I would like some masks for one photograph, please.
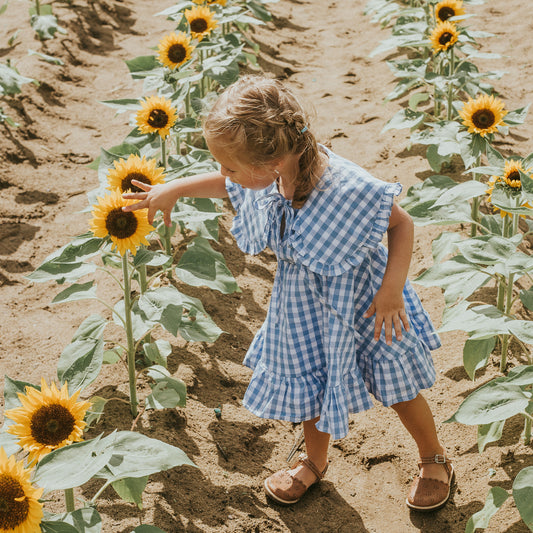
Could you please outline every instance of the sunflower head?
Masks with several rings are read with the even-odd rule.
[[[148,222],[146,209],[126,212],[122,210],[122,207],[136,203],[136,200],[126,200],[122,198],[121,193],[119,189],[115,189],[110,195],[106,195],[102,198],[98,197],[98,204],[94,205],[92,213],[93,217],[90,223],[92,231],[96,237],[103,238],[110,238],[113,244],[113,248],[116,248],[121,255],[125,255],[128,249],[134,256],[140,244],[149,244],[146,237],[150,232],[156,229]]]
[[[504,108],[504,103],[499,99],[493,96],[483,95],[474,99],[470,98],[459,112],[464,124],[468,129],[468,133],[477,133],[483,137],[487,134],[493,133],[497,131],[498,126],[505,125],[502,118],[508,113]]]
[[[437,53],[441,51],[445,51],[457,42],[459,35],[455,25],[450,22],[439,22],[432,32],[430,39],[434,52]]]
[[[22,462],[17,462],[14,456],[7,457],[5,450],[0,447],[0,532],[29,533],[41,531],[40,525],[43,515],[42,504],[38,501],[44,490],[33,487],[30,481],[30,469],[25,469]]]
[[[519,192],[522,187],[522,177],[520,173],[526,174],[531,178],[531,169],[524,170],[521,160],[506,160],[502,176],[492,176],[489,180],[486,192],[488,196],[487,198],[488,202],[492,202],[492,195],[495,189],[505,190],[507,195],[516,196],[520,194]],[[507,216],[512,217],[512,214],[493,206],[495,212],[499,211],[502,218]],[[525,202],[520,206],[530,208],[532,207],[529,202]],[[520,215],[521,217],[525,217],[525,215]]]
[[[195,47],[190,44],[191,39],[185,32],[180,32],[177,34],[174,32],[161,39],[158,46],[160,63],[169,68],[174,69],[179,67],[190,60],[192,52]]]
[[[141,102],[141,110],[137,111],[136,119],[139,130],[143,133],[157,133],[163,138],[169,135],[171,127],[175,124],[177,117],[177,111],[172,105],[170,101],[162,97],[152,96]]]
[[[443,0],[435,6],[435,16],[438,22],[445,22],[450,18],[456,16],[463,15],[465,11],[462,6],[463,6],[462,0]]]
[[[222,6],[225,6],[227,2],[227,0],[194,0],[192,1],[196,4],[203,5],[208,4],[206,5],[218,4]]]
[[[150,185],[154,185],[164,183],[163,167],[156,167],[156,160],[152,159],[146,160],[145,156],[141,158],[137,155],[131,154],[126,161],[122,159],[114,161],[114,169],[110,169],[108,173],[108,189],[111,190],[119,189],[122,194],[127,191],[136,192],[143,192],[138,186],[132,185],[132,179]]]
[[[80,391],[76,391],[71,397],[66,382],[59,391],[54,382],[50,388],[42,378],[40,391],[32,387],[26,387],[25,395],[19,392],[18,396],[23,406],[5,412],[5,416],[15,422],[6,431],[19,437],[18,443],[25,451],[29,452],[29,463],[37,462],[41,460],[43,456],[54,450],[78,441],[82,440],[83,430],[86,424],[83,420],[86,412],[91,404],[85,401],[77,401]]]
[[[190,27],[191,36],[201,41],[206,36],[210,35],[211,31],[216,28],[217,24],[216,20],[214,20],[214,14],[206,5],[201,7],[195,7],[184,12],[186,18]]]

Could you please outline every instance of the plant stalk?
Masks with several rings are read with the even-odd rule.
[[[480,201],[479,197],[475,196],[472,200],[471,212],[471,216],[473,220],[477,223],[479,222],[479,211]],[[471,224],[470,233],[470,237],[475,237],[477,233],[477,224]],[[475,163],[476,168],[480,166],[481,156],[477,156]],[[473,174],[473,179],[480,182],[480,177],[475,171]]]
[[[450,49],[449,64],[450,71],[449,72],[448,88],[447,115],[447,120],[450,121],[452,120],[453,110],[453,83],[454,69],[455,57],[454,48],[453,45]]]
[[[74,492],[73,488],[69,488],[64,490],[65,500],[66,510],[67,512],[71,512],[75,511],[75,505]]]
[[[39,0],[35,0],[35,7],[36,15],[39,16],[41,15],[40,6],[40,2]]]
[[[125,321],[126,322],[125,327],[127,339],[127,356],[130,396],[130,406],[133,419],[137,416],[137,406],[138,404],[136,390],[135,359],[135,346],[133,334],[131,312],[130,277],[128,259],[128,252],[127,250],[122,259],[122,263],[124,282]]]

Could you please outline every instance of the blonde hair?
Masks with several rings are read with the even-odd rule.
[[[256,167],[273,161],[288,154],[300,154],[298,178],[292,204],[296,208],[301,208],[319,180],[317,169],[320,161],[317,141],[309,128],[307,115],[293,93],[277,80],[259,76],[248,75],[243,77],[226,89],[221,95],[203,121],[203,128],[206,136],[220,142],[234,153],[239,149],[241,159]]]

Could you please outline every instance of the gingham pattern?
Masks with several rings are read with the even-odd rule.
[[[299,422],[321,416],[316,428],[330,434],[335,439],[345,436],[348,430],[348,414],[373,407],[371,394],[387,406],[416,397],[419,391],[434,384],[435,375],[430,350],[440,347],[440,341],[412,286],[407,281],[403,295],[412,330],[391,345],[373,339],[374,317],[367,319],[363,317],[381,283],[387,260],[387,249],[380,243],[387,227],[394,196],[400,193],[401,185],[378,181],[358,166],[328,151],[330,164],[321,181],[301,210],[294,210],[286,199],[278,192],[275,184],[261,191],[248,190],[227,181],[227,191],[237,212],[232,230],[241,249],[248,253],[257,254],[268,245],[276,254],[279,261],[266,320],[250,346],[244,361],[254,372],[244,398],[244,405],[258,416]],[[280,237],[281,217],[285,216],[285,233]]]

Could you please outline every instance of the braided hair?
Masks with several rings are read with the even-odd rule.
[[[317,169],[320,161],[317,141],[308,127],[307,115],[293,93],[277,80],[259,76],[248,75],[243,77],[226,89],[221,95],[203,121],[203,128],[206,136],[216,139],[233,152],[240,151],[239,157],[251,165],[258,166],[269,163],[288,154],[300,154],[298,176],[292,204],[296,208],[301,208],[319,180]]]

